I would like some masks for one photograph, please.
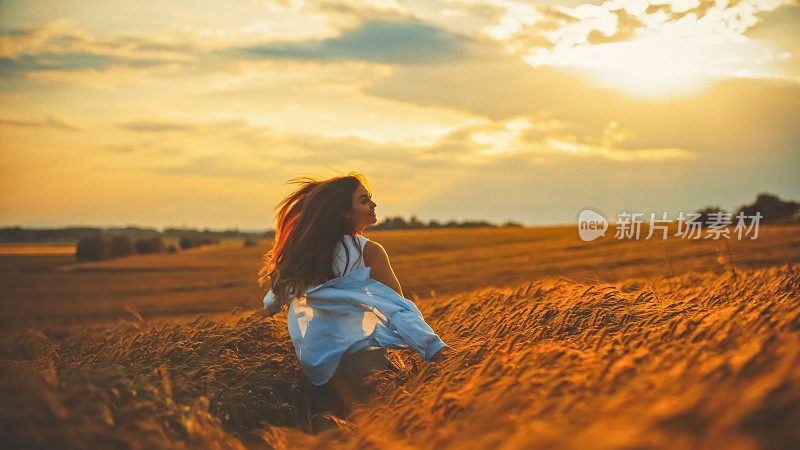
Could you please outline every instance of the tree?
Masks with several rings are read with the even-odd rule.
[[[695,220],[701,224],[700,227],[706,227],[713,223],[723,223],[725,222],[720,214],[724,214],[726,212],[719,207],[713,206],[715,207],[707,207],[697,211],[700,216]],[[711,216],[712,217],[716,217],[718,220],[712,220]]]
[[[154,237],[143,239],[138,239],[135,244],[136,251],[141,254],[161,253],[164,252],[165,246],[163,239],[159,236],[154,236]]]
[[[81,262],[86,261],[97,261],[105,259],[108,257],[108,253],[107,238],[100,234],[82,237],[78,242],[76,248],[76,259]]]
[[[114,235],[109,237],[107,241],[108,250],[107,255],[108,258],[116,258],[130,255],[134,253],[134,244],[131,238],[125,235]]]
[[[408,224],[409,228],[415,229],[418,228],[423,228],[427,226],[422,222],[415,215],[413,216],[412,216],[409,223]]]
[[[501,226],[507,228],[511,227],[515,228],[519,228],[523,227],[523,225],[517,222],[513,221],[507,221]]]
[[[800,208],[800,203],[792,201],[787,201],[781,200],[777,195],[766,193],[760,193],[753,204],[741,206],[734,215],[732,219],[735,223],[738,219],[735,218],[741,213],[747,217],[755,216],[756,212],[760,213],[762,222],[789,217],[796,217]]]

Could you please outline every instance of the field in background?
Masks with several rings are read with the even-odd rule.
[[[64,255],[0,257],[3,331],[0,341],[0,446],[178,448],[311,447],[531,448],[535,447],[592,448],[800,448],[800,270],[800,227],[795,222],[762,227],[758,240],[730,241],[734,272],[724,242],[681,240],[620,241],[609,237],[584,244],[573,227],[394,231],[365,233],[386,247],[408,298],[414,296],[428,323],[457,353],[444,364],[427,364],[410,351],[391,351],[404,368],[401,374],[376,373],[381,395],[320,435],[309,435],[308,402],[283,314],[257,322],[250,315],[263,294],[254,281],[264,247],[244,247],[234,242],[167,255],[137,256],[98,263],[76,264]]]
[[[270,242],[264,241],[254,247],[243,247],[240,241],[223,241],[220,245],[195,248],[173,254],[139,255],[100,262],[76,264],[72,255],[0,255],[0,328],[38,327],[57,324],[100,323],[136,319],[137,314],[148,320],[175,317],[192,318],[198,314],[226,313],[235,308],[250,310],[260,307],[264,292],[256,283],[258,269]],[[408,299],[422,299],[491,287],[511,287],[525,282],[542,281],[550,284],[560,277],[583,281],[611,282],[633,277],[671,276],[698,271],[721,273],[726,270],[727,250],[724,242],[712,240],[684,240],[679,238],[640,240],[621,240],[613,238],[613,232],[593,242],[583,242],[578,237],[576,227],[556,227],[481,229],[446,229],[366,232],[366,236],[385,246]],[[800,261],[800,223],[791,222],[778,225],[761,225],[758,239],[730,240],[730,250],[736,267],[753,269]]]
[[[67,256],[75,254],[76,247],[74,243],[46,243],[37,242],[33,243],[0,243],[0,256],[5,255],[63,255]]]

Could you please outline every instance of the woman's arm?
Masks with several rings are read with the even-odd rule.
[[[363,258],[366,266],[370,268],[370,278],[380,282],[396,291],[401,297],[403,295],[401,286],[390,264],[388,255],[383,247],[379,244],[370,240],[364,245]]]
[[[379,244],[373,241],[369,241],[365,244],[363,257],[366,266],[370,268],[370,278],[380,282],[396,291],[398,294],[403,295],[401,286],[391,267],[388,255],[383,247]],[[445,344],[428,360],[432,362],[444,362],[453,356],[454,350]],[[428,329],[432,334],[432,330],[426,325]]]

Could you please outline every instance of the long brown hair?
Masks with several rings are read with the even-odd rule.
[[[355,234],[354,225],[344,216],[352,207],[353,195],[360,184],[365,186],[369,192],[369,187],[363,175],[351,171],[348,175],[322,180],[306,177],[291,179],[289,183],[300,184],[299,188],[287,196],[277,205],[275,242],[273,247],[264,257],[265,264],[259,272],[260,285],[271,289],[280,308],[290,303],[292,298],[305,292],[308,287],[322,283],[335,277],[332,266],[333,254],[337,243],[347,235]]]

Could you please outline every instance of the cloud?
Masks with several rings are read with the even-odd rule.
[[[69,18],[63,18],[32,26],[18,26],[0,34],[0,75],[5,77],[33,73],[40,81],[57,80],[60,72],[76,72],[91,77],[97,74],[122,68],[129,71],[169,67],[171,76],[176,75],[176,70],[186,73],[238,72],[237,63],[251,59],[342,60],[383,62],[403,64],[431,62],[438,58],[463,56],[468,38],[416,20],[403,6],[391,1],[370,2],[333,1],[315,1],[298,4],[275,1],[260,2],[265,12],[262,19],[256,18],[246,25],[209,27],[186,25],[143,35],[117,34],[109,36],[98,36],[79,27]]]
[[[8,126],[28,128],[39,128],[45,126],[45,123],[42,121],[26,120],[10,119],[0,119],[0,124]]]
[[[654,148],[632,149],[619,149],[577,142],[574,136],[565,136],[563,137],[555,137],[546,139],[546,145],[552,149],[575,154],[581,154],[594,155],[616,161],[659,160],[665,160],[686,159],[695,158],[696,156],[685,149],[679,148]]]
[[[566,155],[579,159],[606,159],[620,162],[650,160],[686,159],[696,157],[692,152],[681,148],[617,148],[617,143],[624,141],[625,133],[620,130],[616,122],[608,122],[601,135],[580,137],[564,132],[572,127],[568,124],[555,119],[528,117],[516,117],[505,121],[495,121],[466,125],[443,136],[437,143],[422,150],[422,154],[428,156],[435,155],[451,160],[462,162],[468,165],[491,165],[511,156],[521,162],[520,155],[527,155],[528,165],[535,165],[552,161],[554,156],[562,157]]]
[[[171,165],[154,167],[149,170],[155,173],[174,175],[180,175],[204,178],[258,179],[260,180],[269,179],[277,165],[266,161],[261,161],[257,164],[251,161],[243,161],[230,155],[194,156],[189,162],[176,165]]]
[[[341,37],[301,43],[283,43],[249,47],[241,50],[244,54],[256,58],[310,60],[355,60],[394,64],[414,64],[437,63],[466,57],[468,53],[467,45],[471,42],[471,38],[456,34],[419,22],[375,22],[366,23],[356,29],[344,33]]]
[[[600,29],[591,29],[586,35],[586,42],[593,45],[599,44],[624,41],[632,38],[636,35],[636,30],[641,28],[644,24],[635,16],[630,14],[624,9],[609,11],[616,16],[614,29],[606,32]]]
[[[55,115],[48,115],[45,119],[39,120],[20,119],[0,118],[0,125],[25,128],[51,128],[64,131],[82,131],[84,128],[71,123],[65,119]]]
[[[496,120],[518,116],[535,115],[539,112],[564,109],[587,102],[586,93],[592,92],[592,103],[615,99],[620,96],[608,90],[598,90],[591,88],[583,78],[570,72],[547,67],[532,68],[516,57],[503,54],[502,49],[497,48],[491,56],[478,61],[460,61],[434,67],[405,67],[399,68],[386,77],[374,81],[363,88],[367,94],[398,101],[409,102],[419,105],[449,108]]]
[[[0,78],[20,77],[41,83],[68,83],[101,90],[109,90],[115,87],[161,81],[173,80],[177,77],[206,77],[240,75],[251,69],[252,63],[292,60],[298,62],[318,61],[322,63],[361,62],[396,65],[431,64],[470,57],[475,40],[465,35],[451,32],[409,17],[392,20],[387,19],[393,14],[366,14],[361,10],[362,15],[385,18],[369,20],[354,15],[350,28],[339,29],[336,35],[321,39],[293,40],[271,40],[268,35],[255,33],[251,45],[243,45],[248,39],[238,40],[224,34],[221,38],[207,39],[198,31],[148,36],[121,35],[98,37],[78,28],[69,20],[58,20],[35,26],[14,29],[0,36]]]
[[[745,0],[723,6],[712,1],[609,0],[600,5],[581,4],[571,8],[558,5],[537,6],[510,0],[485,0],[477,2],[450,1],[444,5],[461,14],[471,14],[463,32],[453,31],[433,19],[436,14],[423,13],[393,2],[366,4],[350,1],[293,3],[263,2],[265,8],[283,19],[267,19],[267,23],[252,22],[246,27],[188,28],[142,36],[122,34],[101,38],[81,29],[66,19],[31,27],[16,28],[0,36],[0,76],[7,77],[21,75],[41,83],[66,82],[99,89],[186,77],[240,76],[253,70],[252,64],[272,61],[317,62],[328,64],[352,61],[395,66],[420,65],[432,66],[454,62],[516,55],[532,66],[564,67],[595,71],[611,85],[640,86],[648,94],[701,87],[708,78],[723,75],[790,76],[800,57],[783,58],[754,69],[744,69],[749,59],[740,64],[718,64],[726,59],[703,50],[710,44],[747,42],[744,32],[760,25],[761,16],[789,1],[755,2]],[[325,25],[323,32],[279,36],[271,34],[276,22],[314,16]],[[497,21],[477,34],[469,34],[474,24],[489,20]],[[729,48],[728,54],[740,54],[742,48]],[[309,23],[305,30],[323,30]],[[633,60],[643,61],[630,67]]]
[[[147,133],[158,133],[168,131],[193,131],[199,129],[198,125],[193,124],[147,120],[128,122],[119,125],[119,127],[125,130]]]
[[[55,70],[62,71],[81,70],[85,69],[96,70],[104,70],[112,65],[121,63],[122,59],[111,56],[86,53],[70,53],[66,54],[47,53],[36,55],[19,55],[16,59],[6,58],[0,59],[0,74],[7,72],[21,72],[50,71]]]
[[[781,5],[796,4],[796,0],[718,2],[713,0],[608,0],[599,5],[588,3],[578,5],[572,8],[559,5],[534,6],[515,1],[493,0],[483,0],[488,4],[505,8],[507,12],[496,25],[488,26],[482,30],[485,35],[503,43],[510,52],[528,55],[528,61],[533,65],[551,65],[560,58],[549,58],[551,52],[564,53],[572,47],[591,46],[635,40],[640,37],[661,36],[668,38],[689,37],[704,45],[742,42],[744,32],[761,22],[760,15],[773,10]]]
[[[160,38],[150,39],[138,36],[119,35],[104,39],[97,37],[86,31],[79,28],[69,19],[60,19],[35,26],[18,27],[0,35],[0,71],[5,77],[15,72],[105,70],[117,66],[123,66],[135,69],[177,63],[188,63],[204,50],[200,45],[184,40]]]
[[[172,140],[180,142],[189,142],[185,139],[205,139],[207,144],[224,143],[234,148],[244,145],[248,148],[254,150],[261,150],[274,148],[279,145],[287,145],[292,143],[282,137],[283,135],[269,127],[253,125],[246,119],[242,118],[211,121],[179,121],[145,120],[127,122],[116,124],[119,129],[132,132],[136,134],[150,135],[165,142]],[[148,140],[148,147],[154,147],[154,140]],[[166,153],[177,153],[173,150],[166,150]],[[172,147],[162,145],[160,146],[167,149]]]
[[[156,166],[152,169],[162,173],[187,174],[196,173],[251,177],[261,172],[243,169],[246,163],[236,163],[232,155],[239,154],[246,162],[248,153],[256,157],[250,161],[290,164],[296,167],[307,167],[321,164],[337,166],[384,165],[393,167],[398,171],[430,170],[436,167],[452,170],[458,168],[493,167],[514,155],[519,167],[536,165],[551,160],[554,156],[581,159],[605,159],[619,162],[692,158],[691,152],[677,148],[618,148],[616,144],[624,140],[624,134],[616,124],[606,125],[597,136],[587,138],[569,134],[570,125],[551,118],[516,117],[509,120],[470,122],[443,135],[433,143],[425,145],[413,145],[396,142],[376,142],[356,136],[331,137],[320,134],[282,132],[264,127],[251,125],[245,120],[235,120],[211,122],[141,122],[121,124],[124,129],[145,134],[176,134],[176,141],[189,143],[191,138],[222,143],[177,165]],[[212,164],[222,156],[226,157],[225,171]],[[247,144],[253,153],[227,150],[241,148],[241,143]]]
[[[699,152],[733,156],[775,151],[797,137],[797,131],[800,127],[800,85],[794,81],[750,78],[719,80],[711,83],[706,90],[686,96],[654,100],[625,95],[616,90],[599,86],[588,77],[568,70],[545,67],[533,68],[515,58],[498,56],[494,60],[461,62],[429,68],[401,67],[388,76],[370,83],[364,90],[370,95],[427,106],[453,109],[495,121],[503,121],[518,117],[533,117],[535,122],[546,119],[555,120],[562,124],[561,133],[575,136],[582,141],[599,146],[608,121],[616,121],[620,127],[628,132],[626,140],[617,144],[619,148],[681,148]]]
[[[417,147],[398,143],[380,143],[356,136],[331,137],[316,133],[285,132],[264,126],[252,125],[247,119],[230,119],[228,120],[199,122],[189,121],[182,122],[170,121],[137,121],[118,124],[119,129],[153,137],[143,143],[124,146],[138,148],[142,147],[153,148],[156,142],[161,142],[162,147],[171,139],[189,144],[195,139],[212,144],[211,148],[203,151],[204,155],[199,160],[208,166],[205,158],[214,158],[221,152],[227,153],[233,151],[254,156],[258,160],[268,160],[288,162],[299,165],[316,163],[321,159],[334,164],[366,159],[399,162],[408,161]],[[189,173],[188,168],[180,172]]]
[[[586,3],[571,8],[558,5],[532,5],[512,0],[453,1],[433,4],[434,14],[403,6],[395,2],[356,2],[340,0],[291,3],[275,1],[260,2],[267,14],[244,26],[209,28],[186,26],[170,31],[137,36],[122,34],[101,38],[81,29],[68,19],[61,19],[35,26],[15,28],[0,35],[0,71],[2,75],[33,73],[40,81],[57,80],[60,72],[79,72],[88,77],[122,68],[128,71],[152,70],[146,73],[157,76],[174,76],[179,73],[236,73],[243,61],[255,59],[291,59],[299,61],[363,61],[392,64],[430,64],[475,56],[474,47],[484,39],[496,40],[506,51],[524,56],[531,65],[558,65],[566,57],[568,64],[577,64],[570,51],[577,47],[591,48],[655,35],[668,37],[687,36],[706,45],[710,43],[741,42],[746,31],[762,22],[761,15],[785,4],[796,4],[796,0],[773,0],[768,2],[749,0],[727,3],[704,0],[610,0],[598,5]],[[489,20],[496,23],[483,27],[481,34],[449,31],[442,19],[445,8],[468,17],[471,24]]]
[[[108,144],[101,147],[101,148],[110,152],[123,154],[127,153],[131,153],[135,151],[136,147],[130,144]]]

